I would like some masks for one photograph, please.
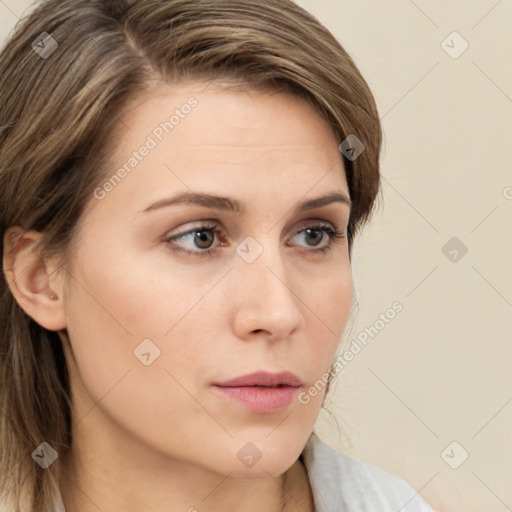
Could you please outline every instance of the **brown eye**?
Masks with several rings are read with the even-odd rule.
[[[203,230],[199,231],[192,232],[195,234],[193,241],[197,246],[198,248],[203,249],[209,249],[213,243],[215,239],[215,233],[210,230]]]
[[[319,244],[325,236],[325,231],[322,231],[314,229],[309,228],[305,231],[306,235],[306,239],[307,237],[312,242],[311,245],[315,246]]]
[[[308,226],[306,228],[301,230],[296,233],[295,237],[301,235],[305,235],[306,243],[306,247],[315,247],[321,244],[323,240],[327,238],[327,243],[317,249],[312,249],[311,252],[325,252],[331,249],[333,244],[342,240],[345,238],[344,232],[338,230],[327,224],[318,224],[314,225]]]
[[[213,245],[217,234],[218,236],[221,232],[214,223],[209,225],[201,225],[194,228],[183,233],[181,233],[165,238],[164,242],[168,242],[172,250],[199,256],[210,255],[217,249]],[[185,241],[188,245],[184,245]]]

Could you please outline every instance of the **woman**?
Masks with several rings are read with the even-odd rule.
[[[4,278],[1,291],[2,445],[1,484],[5,510],[130,511],[397,511],[416,512],[432,510],[407,483],[373,466],[337,453],[311,433],[327,390],[334,354],[349,318],[353,294],[350,254],[354,237],[370,217],[379,189],[380,123],[372,94],[350,57],[320,22],[289,0],[115,0],[47,0],[19,25],[0,58],[0,163],[1,225]]]

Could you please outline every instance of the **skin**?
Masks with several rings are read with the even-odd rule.
[[[44,327],[60,332],[70,373],[73,399],[73,446],[68,456],[63,458],[62,496],[68,512],[161,511],[279,511],[282,489],[286,489],[286,510],[313,510],[312,494],[303,464],[297,460],[313,429],[324,395],[323,389],[306,404],[297,402],[273,414],[255,413],[214,392],[210,384],[261,370],[276,372],[288,370],[300,377],[305,391],[329,369],[350,313],[353,289],[347,239],[333,240],[320,231],[309,237],[305,230],[320,221],[346,233],[350,206],[336,202],[297,215],[292,211],[299,202],[336,192],[349,195],[339,144],[328,126],[308,104],[290,95],[249,90],[237,92],[193,82],[171,87],[164,84],[133,102],[123,116],[107,180],[172,112],[194,95],[199,104],[101,201],[92,197],[81,219],[77,250],[66,273],[50,259],[43,263],[31,249],[41,234],[26,232],[16,245],[6,234],[7,257],[4,262],[12,292],[25,311]],[[184,204],[142,212],[152,203],[188,190],[237,198],[247,206],[243,214]],[[213,239],[214,255],[205,257],[173,251],[166,238],[200,226],[205,221],[214,221],[221,233]],[[264,250],[254,262],[248,263],[235,252],[238,245],[250,235]],[[132,352],[148,337],[160,350],[160,356],[147,367]],[[236,455],[248,441],[257,446],[263,456],[253,467],[245,467]],[[204,251],[191,234],[173,243],[191,251]],[[317,248],[332,245],[325,254]]]

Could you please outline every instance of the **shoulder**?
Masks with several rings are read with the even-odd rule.
[[[321,441],[316,435],[312,434],[302,453],[303,459],[311,486],[317,512],[338,512],[342,510],[349,512],[398,512],[433,512],[433,510],[413,488],[403,480],[376,466],[340,453]]]

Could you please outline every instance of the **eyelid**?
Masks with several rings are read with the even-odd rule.
[[[324,220],[311,218],[302,220],[296,228],[291,236],[291,238],[309,229],[320,231],[327,237],[328,245],[315,249],[315,245],[308,248],[299,245],[306,253],[313,254],[322,254],[333,248],[334,244],[341,243],[346,237],[346,229],[339,229],[336,223]],[[211,231],[219,237],[225,229],[221,221],[216,220],[202,221],[196,223],[189,228],[172,235],[167,234],[163,237],[162,241],[172,246],[171,250],[184,253],[193,256],[201,257],[214,255],[218,252],[219,248],[227,244],[221,242],[212,248],[202,250],[198,248],[197,250],[185,249],[177,244],[172,244],[173,240],[202,231]]]
[[[217,231],[230,232],[224,225],[224,223],[217,218],[212,218],[210,219],[202,219],[185,223],[184,226],[191,225],[187,228],[175,228],[180,230],[179,232],[172,235],[170,234],[173,230],[167,232],[162,238],[162,240],[167,240],[189,234],[192,232],[201,230],[199,228]],[[339,223],[333,220],[328,220],[325,218],[309,217],[299,221],[293,233],[296,234],[306,228],[316,224],[329,224],[337,231],[346,231],[346,222]],[[289,228],[285,228],[285,233],[289,231]]]

